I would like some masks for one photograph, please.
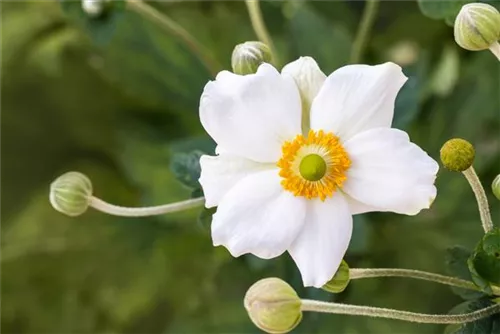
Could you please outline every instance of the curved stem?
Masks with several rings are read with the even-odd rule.
[[[488,232],[493,229],[493,225],[488,202],[486,194],[476,173],[472,166],[466,170],[462,172],[465,177],[469,183],[474,193],[479,207],[480,217],[484,231]]]
[[[474,312],[455,315],[444,315],[424,314],[398,310],[374,307],[324,302],[312,300],[302,300],[302,310],[315,312],[340,314],[366,316],[371,317],[392,319],[418,323],[439,324],[459,324],[478,320],[500,312],[500,304],[493,305]]]
[[[351,63],[356,63],[360,62],[363,55],[364,49],[368,39],[370,31],[373,25],[378,10],[379,2],[378,0],[367,0],[365,6],[357,33],[352,47],[351,58]]]
[[[474,290],[479,290],[479,288],[471,282],[457,278],[421,271],[417,270],[385,268],[369,269],[353,269],[349,269],[350,279],[374,278],[381,277],[404,277],[430,281],[447,285]]]
[[[158,215],[182,211],[201,206],[205,203],[204,197],[196,198],[179,202],[164,205],[149,207],[132,208],[128,207],[123,207],[111,204],[93,196],[90,199],[90,206],[97,210],[111,215],[127,217],[141,217]]]
[[[165,14],[160,12],[154,8],[145,3],[141,0],[129,0],[126,5],[139,14],[158,24],[182,42],[195,54],[214,77],[223,67],[212,57],[207,49],[203,46],[185,29]]]
[[[489,49],[497,58],[500,62],[500,43],[497,41],[492,44]]]
[[[280,62],[273,43],[262,16],[262,13],[260,8],[260,4],[258,0],[245,0],[246,5],[248,10],[252,26],[259,40],[268,46],[270,50],[272,55],[272,59],[275,66],[279,66]]]

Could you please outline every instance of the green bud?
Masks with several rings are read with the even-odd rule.
[[[268,333],[287,333],[296,327],[300,322],[302,318],[301,305],[301,300],[291,286],[279,278],[267,278],[254,283],[247,292],[244,299],[244,305],[253,323],[262,330]]]
[[[69,172],[62,175],[52,182],[50,189],[50,202],[54,209],[69,216],[77,216],[82,214],[87,210],[93,190],[91,182],[89,178],[83,174],[78,172]]]
[[[232,55],[231,61],[233,72],[237,74],[243,75],[252,74],[256,72],[259,66],[263,63],[270,63],[272,59],[272,55],[270,50],[268,46],[261,42],[251,41],[239,44],[234,48]]]
[[[443,164],[446,168],[452,171],[464,171],[471,167],[474,160],[475,154],[475,149],[471,143],[463,139],[458,138],[454,138],[447,141],[442,147],[440,151],[440,157]]]
[[[500,200],[500,174],[496,176],[496,177],[492,183],[492,191],[496,198]]]
[[[496,8],[490,5],[483,3],[471,3],[463,6],[456,18],[454,26],[454,32],[455,40],[459,46],[467,50],[474,51],[489,49],[493,43],[497,42],[500,38],[500,14]]]
[[[325,284],[322,288],[324,290],[333,293],[339,293],[345,290],[349,283],[350,279],[349,270],[349,266],[343,259],[336,273],[332,279]]]

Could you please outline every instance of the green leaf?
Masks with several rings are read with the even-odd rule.
[[[498,334],[498,330],[500,325],[500,317],[497,313],[495,315],[472,322],[467,323],[459,326],[453,326],[453,330],[449,331],[447,329],[446,333],[463,334]],[[468,313],[483,309],[489,306],[493,305],[493,302],[486,298],[476,300],[467,302],[460,304],[450,311],[451,314],[455,314]]]
[[[464,4],[474,1],[466,0],[418,0],[418,4],[420,9],[423,14],[430,18],[435,19],[443,19],[449,25],[453,25],[456,16]]]
[[[173,155],[171,162],[171,169],[176,178],[184,185],[189,188],[195,190],[199,189],[200,185],[198,181],[201,172],[200,163],[200,157],[205,153],[199,150],[195,150],[188,153],[178,153]]]
[[[210,233],[211,227],[212,218],[215,213],[217,209],[216,207],[210,208],[206,208],[204,207],[200,213],[198,217],[197,222],[201,229],[206,232]]]
[[[119,0],[111,1],[106,3],[102,14],[95,17],[93,17],[84,12],[81,1],[60,0],[61,7],[66,15],[79,26],[84,29],[96,45],[103,46],[109,42],[113,36],[119,21],[122,17],[123,12],[125,8],[125,1]]]
[[[447,271],[452,275],[468,281],[472,280],[471,274],[467,265],[467,261],[471,254],[471,251],[463,247],[459,246],[455,246],[447,249],[446,258]],[[460,288],[452,287],[452,290],[458,295],[465,299],[476,299],[485,295],[480,292]]]
[[[500,228],[496,228],[487,233],[479,243],[470,259],[470,266],[472,266],[474,271],[481,279],[475,278],[482,283],[486,282],[490,284],[500,285]]]

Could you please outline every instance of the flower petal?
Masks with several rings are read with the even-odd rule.
[[[332,132],[344,141],[356,134],[369,129],[380,127],[390,127],[393,119],[394,105],[397,94],[407,79],[399,66],[393,63],[387,63],[375,66],[363,65],[351,65],[340,68],[331,74],[326,80],[320,91],[314,100],[311,109],[311,128],[315,130],[321,129]]]
[[[200,158],[201,174],[199,180],[203,190],[206,201],[204,205],[208,208],[218,206],[220,201],[227,192],[240,180],[249,175],[268,169],[276,168],[274,165],[260,163],[247,159],[226,153],[218,156],[212,156],[204,155]]]
[[[324,202],[316,199],[308,202],[306,219],[302,230],[289,249],[290,254],[297,265],[301,273],[304,286],[313,286],[319,288],[321,287],[334,276],[344,256],[349,244],[352,233],[352,217],[350,213],[348,205],[341,193],[337,192],[331,198],[327,198]]]
[[[224,151],[260,162],[275,162],[279,160],[282,143],[295,137],[301,130],[301,104],[298,89],[291,78],[282,76],[275,68],[268,64],[262,64],[254,75],[237,75],[227,71],[220,72],[214,81],[209,82],[205,87],[200,102],[200,116],[201,122],[207,132]]]
[[[282,70],[282,74],[285,76],[291,76],[294,80],[299,90],[302,103],[302,121],[303,133],[306,135],[310,127],[310,110],[312,102],[318,93],[326,78],[326,75],[321,70],[315,60],[311,57],[300,57],[299,59],[286,65]]]
[[[381,128],[370,130],[357,135],[345,143],[344,146],[351,160],[351,166],[347,172],[347,179],[342,189],[355,200],[367,205],[364,210],[375,211],[389,211],[403,214],[414,215],[425,208],[429,208],[435,197],[437,192],[434,182],[439,168],[438,163],[427,155],[421,148],[410,142],[407,134],[403,130]]]
[[[222,245],[226,247],[234,257],[247,253],[251,253],[261,258],[268,259],[278,256],[286,251],[303,226],[306,209],[306,202],[304,198],[296,197],[291,193],[284,190],[281,186],[277,168],[269,171],[265,171],[247,176],[230,189],[222,199],[212,220],[212,238],[215,246]]]

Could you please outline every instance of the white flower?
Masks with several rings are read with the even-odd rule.
[[[326,78],[312,58],[304,57],[284,67],[281,74],[269,64],[262,64],[256,73],[243,76],[224,71],[205,86],[200,103],[200,116],[203,126],[217,144],[217,156],[202,156],[200,181],[206,198],[206,207],[218,207],[212,223],[212,238],[215,246],[223,245],[236,257],[249,252],[267,260],[288,251],[298,266],[305,286],[321,287],[334,275],[347,249],[352,233],[352,215],[372,211],[386,211],[414,215],[431,204],[436,195],[435,180],[439,165],[421,149],[410,141],[406,132],[391,128],[396,95],[407,79],[398,65],[387,63],[375,66],[353,65],[342,67]]]

